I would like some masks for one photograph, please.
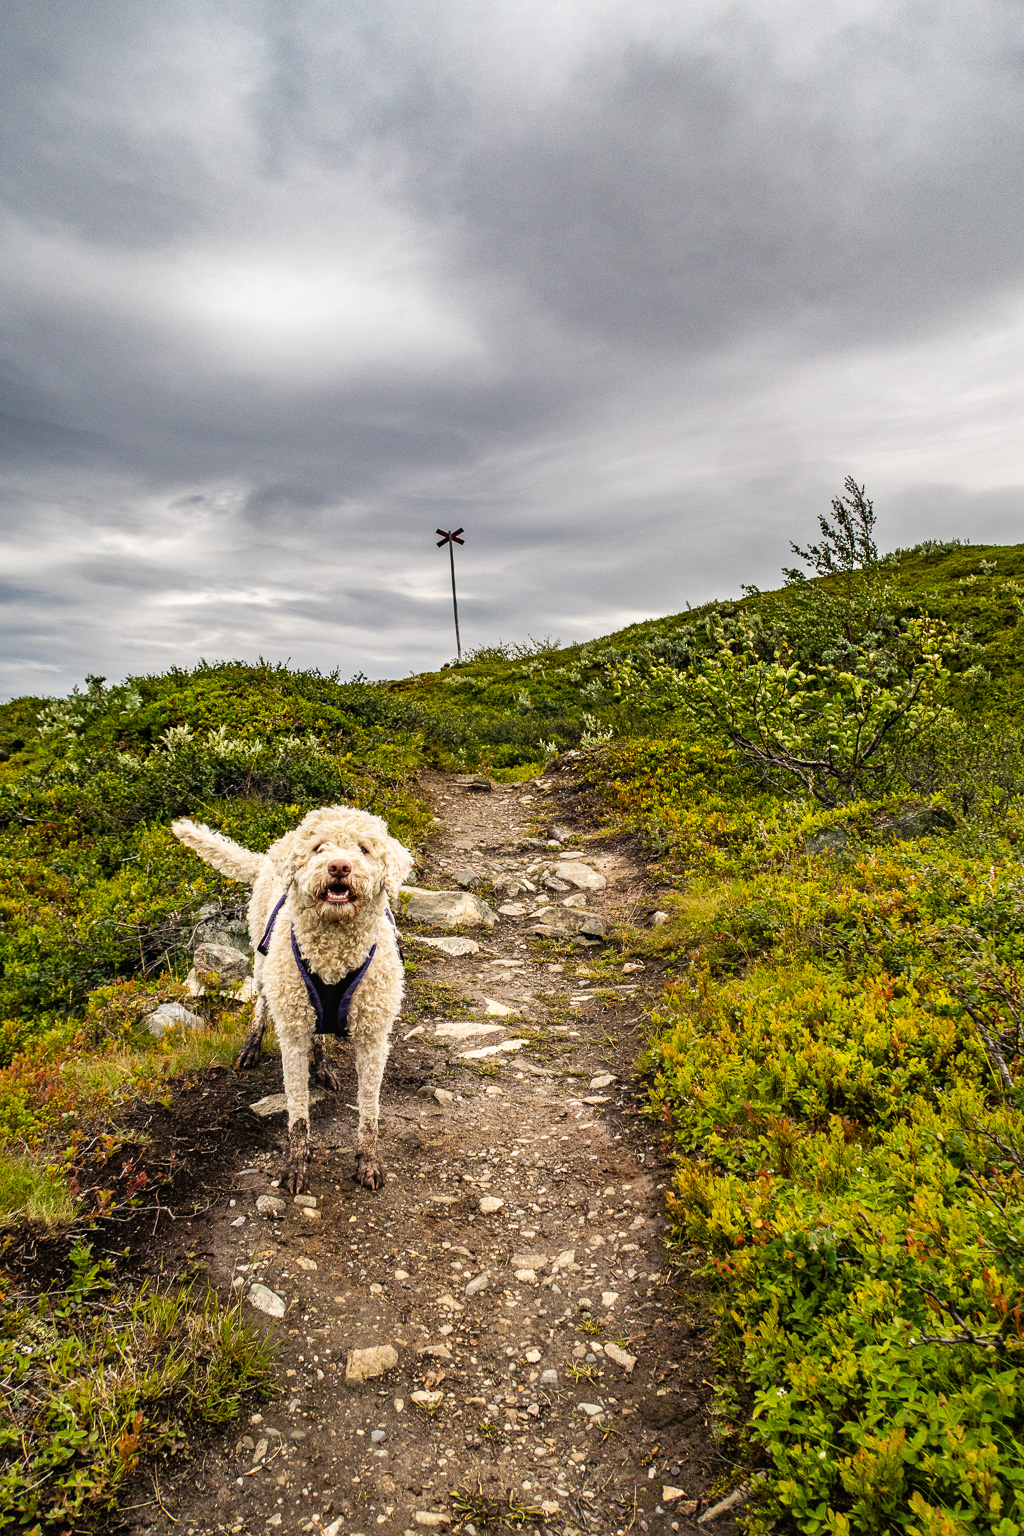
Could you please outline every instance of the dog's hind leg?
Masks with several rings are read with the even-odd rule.
[[[295,1195],[303,1188],[308,1164],[309,1116],[309,1035],[301,1039],[281,1039],[284,1087],[288,1110],[289,1153],[281,1174],[281,1185],[284,1190]]]
[[[310,1073],[312,1082],[333,1092],[337,1092],[340,1087],[340,1080],[331,1066],[327,1057],[325,1036],[318,1034],[313,1035],[313,1059]]]
[[[378,1158],[378,1131],[380,1088],[389,1052],[389,1040],[386,1036],[368,1041],[356,1040],[354,1053],[357,1076],[357,1105],[359,1114],[355,1179],[363,1186],[374,1190],[382,1187],[386,1179]]]
[[[236,1070],[245,1070],[253,1068],[259,1064],[263,1038],[268,1020],[268,1006],[263,995],[259,994],[255,1005],[253,1022],[235,1061]]]

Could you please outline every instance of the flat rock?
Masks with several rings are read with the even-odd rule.
[[[465,865],[454,872],[453,877],[457,885],[463,889],[472,889],[481,882],[483,877],[480,872],[471,866]]]
[[[436,937],[410,936],[409,942],[441,951],[450,957],[456,958],[478,953],[480,948],[478,942],[463,936],[440,936]]]
[[[416,1351],[416,1355],[449,1361],[453,1360],[453,1356],[449,1347],[443,1343],[426,1345],[418,1347]]]
[[[267,1287],[258,1283],[251,1286],[248,1296],[249,1303],[257,1309],[270,1316],[280,1318],[285,1315],[286,1304],[283,1298]]]
[[[269,1194],[262,1194],[257,1197],[256,1207],[259,1214],[270,1217],[280,1217],[284,1215],[286,1208],[286,1202],[282,1197]]]
[[[607,932],[608,921],[602,914],[559,907],[551,907],[537,913],[535,922],[528,931],[544,937],[571,937],[578,934],[586,937],[603,938]]]
[[[484,1271],[466,1284],[465,1291],[467,1296],[475,1295],[487,1288],[490,1281],[490,1275],[489,1271]],[[496,1203],[499,1208],[503,1202],[497,1201]],[[487,1202],[481,1201],[481,1208]]]
[[[287,1099],[284,1093],[265,1096],[249,1106],[250,1110],[261,1118],[267,1118],[274,1115],[287,1112]],[[309,1096],[309,1103],[311,1107],[323,1100],[326,1096],[323,1090],[311,1090]]]
[[[404,885],[400,892],[405,901],[405,916],[412,921],[447,927],[468,926],[494,928],[498,918],[486,902],[468,891],[433,891]]]
[[[385,1344],[362,1349],[353,1349],[349,1351],[346,1364],[346,1382],[358,1383],[380,1376],[398,1365],[398,1353],[392,1344]]]
[[[591,1081],[589,1085],[592,1090],[603,1089],[608,1087],[617,1080],[616,1074],[606,1073],[595,1077]]]
[[[249,957],[240,950],[228,945],[209,943],[204,943],[197,946],[193,959],[194,970],[200,975],[211,974],[221,983],[232,982],[240,982],[249,974],[250,966]]]
[[[205,1027],[203,1019],[177,1002],[167,1002],[161,1004],[145,1018],[144,1023],[150,1034],[159,1039],[167,1029],[177,1025],[183,1025],[189,1028]]]
[[[590,1095],[583,1098],[581,1102],[589,1106],[598,1106],[611,1102],[610,1096],[606,1095]]]
[[[503,1041],[499,1043],[478,1048],[472,1051],[462,1053],[460,1059],[467,1060],[479,1059],[504,1052],[517,1051],[528,1043],[522,1038],[517,1038]]]
[[[502,1033],[502,1026],[496,1024],[480,1023],[469,1021],[463,1022],[449,1022],[438,1025],[434,1031],[434,1038],[440,1039],[459,1040],[495,1033]]]
[[[307,1207],[314,1210],[317,1206],[317,1198],[311,1195],[305,1194],[297,1194],[293,1196],[293,1204],[300,1207]]]
[[[486,1005],[486,1014],[490,1016],[499,1017],[506,1017],[512,1014],[516,1010],[493,999],[485,999]]]
[[[546,1268],[548,1260],[545,1255],[538,1253],[520,1253],[511,1255],[510,1266],[514,1269],[527,1269],[540,1272]]]
[[[563,861],[555,865],[552,871],[553,879],[564,881],[580,890],[600,891],[606,888],[607,882],[605,877],[581,862],[571,861]]]
[[[520,917],[526,915],[528,908],[525,903],[517,902],[506,902],[499,906],[497,910],[500,915],[508,917]]]
[[[457,787],[470,792],[488,793],[493,791],[494,786],[491,780],[482,774],[460,774],[453,777],[453,782]]]
[[[504,1202],[501,1198],[493,1196],[486,1196],[479,1202],[479,1210],[484,1214],[494,1214],[503,1208]]]

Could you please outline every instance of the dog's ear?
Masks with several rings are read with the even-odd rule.
[[[393,837],[386,836],[383,840],[384,883],[390,905],[394,907],[398,903],[399,890],[414,867],[414,861],[410,852]]]
[[[278,839],[267,851],[267,857],[274,865],[284,880],[288,881],[294,877],[303,861],[307,852],[299,829],[295,829]]]

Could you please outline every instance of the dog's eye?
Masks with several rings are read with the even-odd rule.
[[[314,846],[313,852],[318,853],[322,851],[325,845],[321,841]]]
[[[360,850],[364,855],[368,855],[370,850],[366,844],[360,843],[359,846]]]

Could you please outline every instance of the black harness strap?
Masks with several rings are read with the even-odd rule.
[[[377,945],[373,944],[363,964],[334,983],[326,982],[310,968],[300,950],[292,927],[290,938],[293,955],[316,1018],[315,1033],[336,1035],[345,1038],[348,1034],[348,1018],[357,988],[363,979],[374,957]],[[263,937],[257,948],[262,955],[267,955],[277,917],[287,897],[287,892],[279,900],[269,917]],[[394,928],[394,919],[389,909],[385,909],[387,918]]]

